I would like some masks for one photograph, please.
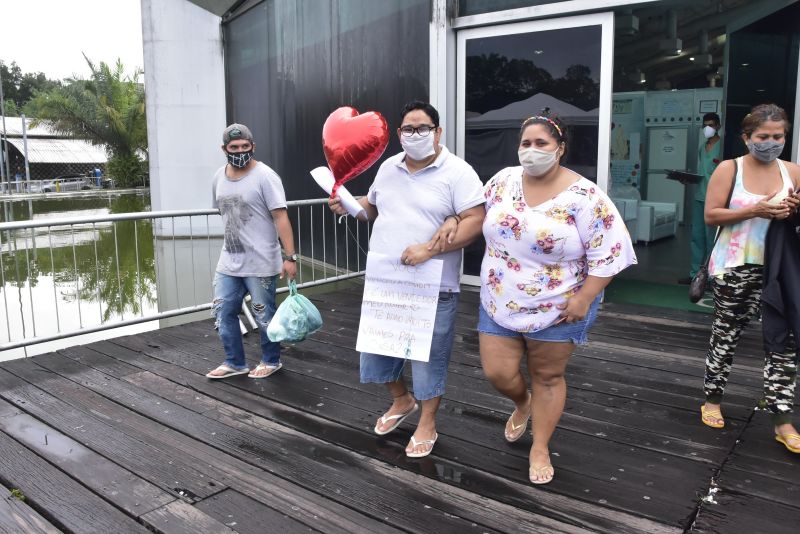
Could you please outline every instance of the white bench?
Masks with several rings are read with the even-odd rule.
[[[638,207],[638,214],[637,221],[638,229],[636,235],[637,240],[647,243],[660,239],[673,236],[677,233],[678,223],[678,203],[667,202],[640,201]]]
[[[639,200],[630,198],[610,198],[619,212],[626,226],[631,237],[634,241],[637,239],[638,219],[638,212]]]

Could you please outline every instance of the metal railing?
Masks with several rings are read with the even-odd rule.
[[[3,293],[0,314],[0,351],[19,348],[70,337],[203,311],[211,309],[213,275],[223,240],[223,229],[218,209],[129,213],[0,223],[0,289]],[[340,220],[329,210],[326,198],[288,202],[299,259],[297,277],[298,289],[362,276],[364,272],[370,224],[347,218]]]
[[[108,188],[114,188],[114,179],[102,178],[99,185],[96,177],[75,177],[73,178],[37,180],[24,180],[5,182],[0,182],[0,194],[33,194],[77,191]]]

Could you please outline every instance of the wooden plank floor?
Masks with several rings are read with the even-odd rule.
[[[438,420],[439,441],[430,457],[412,461],[402,452],[414,428],[408,422],[390,436],[376,437],[370,430],[388,403],[382,387],[358,384],[358,356],[354,349],[361,293],[356,289],[312,297],[324,316],[326,326],[311,339],[284,349],[284,369],[267,380],[234,379],[212,382],[202,376],[221,360],[221,348],[210,320],[96,343],[0,365],[0,532],[388,532],[795,532],[800,519],[800,461],[773,441],[767,415],[753,409],[760,397],[762,359],[758,331],[748,332],[742,342],[726,395],[726,429],[715,431],[698,423],[704,353],[708,337],[708,316],[651,308],[606,304],[587,346],[579,347],[568,368],[568,405],[550,446],[557,475],[551,485],[535,487],[527,482],[528,437],[511,446],[503,440],[503,425],[513,406],[490,387],[480,368],[475,330],[477,294],[463,292],[447,391]],[[249,357],[258,356],[258,335],[253,333],[244,340]]]

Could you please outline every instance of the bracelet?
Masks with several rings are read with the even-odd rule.
[[[455,218],[457,222],[458,225],[461,221],[462,220],[460,216],[456,214],[452,214],[445,217],[445,221],[449,218]]]

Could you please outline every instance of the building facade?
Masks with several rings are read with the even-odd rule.
[[[674,250],[689,251],[687,238],[694,188],[668,179],[669,170],[696,171],[703,115],[713,111],[722,117],[725,158],[744,153],[737,126],[753,104],[778,102],[794,120],[783,158],[797,161],[800,115],[797,79],[800,43],[800,4],[795,0],[664,1],[516,0],[167,0],[142,0],[154,209],[208,206],[207,188],[215,168],[223,162],[218,135],[227,121],[250,124],[256,137],[257,156],[281,174],[289,199],[324,197],[307,172],[324,162],[320,139],[323,122],[340,105],[383,112],[394,132],[402,105],[410,99],[428,99],[440,112],[447,146],[473,166],[484,181],[501,167],[516,164],[516,137],[519,124],[528,116],[546,112],[559,115],[567,124],[570,139],[566,165],[590,179],[617,199],[630,230],[657,264],[665,260],[684,272]],[[481,245],[466,253],[465,280],[477,274]],[[347,185],[355,193],[365,193],[377,166]],[[178,194],[190,182],[201,186],[201,194]],[[401,150],[394,135],[384,158]]]

